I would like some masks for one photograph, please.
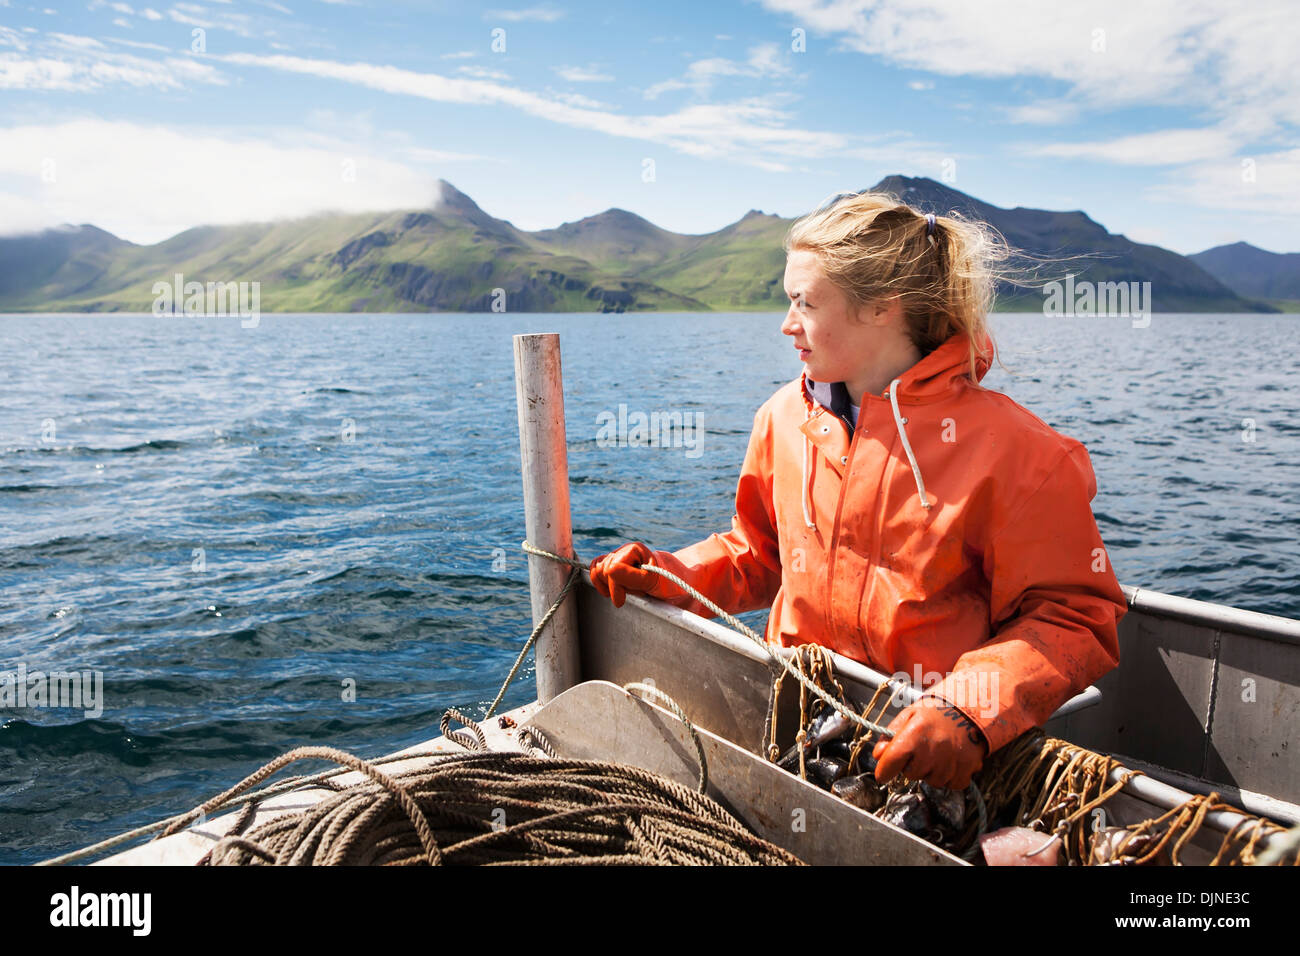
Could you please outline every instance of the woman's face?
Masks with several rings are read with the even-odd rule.
[[[853,381],[861,374],[865,359],[880,350],[888,330],[877,317],[879,310],[854,306],[843,292],[831,282],[822,269],[816,253],[797,249],[789,252],[784,277],[784,289],[792,303],[780,330],[785,334],[790,335],[811,380],[824,382]],[[853,395],[855,404],[859,396]]]

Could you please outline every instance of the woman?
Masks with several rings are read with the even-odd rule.
[[[819,643],[882,672],[907,675],[927,691],[889,725],[895,736],[876,745],[877,778],[884,782],[898,774],[942,787],[965,788],[984,760],[1118,664],[1117,624],[1127,608],[1089,506],[1097,488],[1087,451],[1006,396],[980,386],[994,352],[985,324],[1002,249],[981,224],[923,214],[887,195],[864,193],[840,198],[795,223],[786,238],[785,289],[792,303],[782,326],[806,365],[799,379],[780,388],[757,412],[737,490],[732,529],[675,552],[655,551],[636,541],[591,562],[591,582],[618,607],[627,591],[643,592],[708,617],[711,613],[667,580],[638,566],[647,561],[672,571],[733,614],[771,605],[766,640],[782,646]]]

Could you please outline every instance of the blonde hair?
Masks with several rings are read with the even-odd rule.
[[[952,212],[935,218],[931,237],[928,216],[887,193],[839,194],[792,225],[784,241],[784,251],[807,250],[816,254],[827,277],[858,306],[881,300],[900,300],[908,336],[924,356],[959,332],[970,336],[970,379],[977,382],[976,357],[988,354],[983,347],[989,331],[986,317],[992,306],[1001,265],[1010,253],[1000,234],[988,224]]]

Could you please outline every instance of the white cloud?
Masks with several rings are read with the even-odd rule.
[[[509,22],[534,21],[543,22],[553,22],[565,16],[565,12],[548,4],[534,7],[510,10],[492,10],[484,13],[484,20],[501,20]]]
[[[34,232],[64,223],[51,217],[51,213],[38,199],[28,196],[13,194],[0,190],[0,235],[15,235]],[[80,224],[81,219],[74,219],[75,223]]]
[[[54,124],[0,128],[0,221],[12,232],[71,222],[90,222],[135,242],[155,242],[199,223],[236,223],[302,216],[327,209],[353,212],[426,206],[433,198],[435,176],[376,154],[368,144],[339,142],[332,148],[299,145],[292,131],[284,132],[284,143],[212,131],[87,119]],[[349,160],[355,165],[355,182],[345,181],[343,163]],[[53,182],[45,182],[42,173],[52,168]]]
[[[226,80],[209,64],[188,58],[168,57],[161,60],[146,59],[123,53],[96,52],[90,56],[78,56],[67,54],[57,58],[49,55],[23,56],[16,54],[0,54],[0,89],[16,89],[70,92],[88,92],[114,85],[165,90],[178,90],[188,82],[224,84]]]
[[[69,47],[80,49],[102,49],[103,45],[100,41],[89,37],[52,32],[47,35],[60,44]]]
[[[197,18],[194,13],[201,12],[202,8],[189,4],[180,4],[167,10],[167,16],[175,22],[206,29],[213,28],[215,24],[211,21]]]
[[[1152,188],[1147,194],[1153,199],[1181,205],[1192,204],[1208,208],[1229,211],[1238,215],[1247,213],[1285,219],[1285,237],[1280,244],[1296,250],[1295,216],[1300,216],[1300,147],[1253,156],[1197,162],[1182,170],[1168,183]]]
[[[791,71],[785,62],[781,47],[774,43],[757,45],[749,50],[747,59],[743,62],[720,57],[698,60],[691,63],[682,77],[659,82],[647,88],[644,93],[645,99],[653,99],[665,92],[681,89],[692,89],[700,96],[708,94],[719,77],[737,76],[753,78],[788,75]]]
[[[947,76],[1028,77],[1059,81],[1069,88],[1068,96],[1086,107],[1100,109],[1149,104],[1182,104],[1225,117],[1244,107],[1263,108],[1271,123],[1300,123],[1300,58],[1296,58],[1297,16],[1290,0],[1262,0],[1248,5],[1231,0],[1095,0],[1079,5],[1048,4],[1031,0],[763,0],[767,9],[791,15],[792,22],[838,38],[839,45],[902,66]]]
[[[373,153],[414,163],[486,162],[498,162],[494,157],[426,147],[415,144],[411,133],[405,128],[390,129],[376,126],[371,111],[343,112],[327,108],[316,108],[309,111],[304,118],[304,126],[293,133],[293,143],[337,151],[348,151],[353,147],[338,144],[365,143]]]
[[[601,72],[594,68],[572,67],[555,67],[556,72],[564,79],[571,82],[610,82],[614,80],[614,76]]]
[[[615,108],[610,105],[578,93],[562,92],[551,91],[551,95],[560,101],[569,105],[595,110],[612,110]]]
[[[0,47],[7,46],[12,47],[20,51],[26,51],[28,47],[27,43],[19,32],[11,28],[0,25]]]
[[[881,138],[879,142],[863,146],[851,147],[842,151],[842,155],[869,163],[872,167],[893,170],[902,169],[915,170],[918,175],[936,175],[942,172],[945,164],[963,158],[963,154],[945,148],[938,144],[917,141],[905,136]]]
[[[1084,158],[1125,165],[1180,165],[1233,156],[1239,141],[1222,129],[1179,129],[1156,131],[1091,142],[1057,142],[1021,145],[1019,151],[1032,155],[1057,157],[1071,159]]]
[[[253,19],[250,15],[223,10],[212,10],[198,4],[183,2],[176,4],[167,10],[167,16],[175,22],[205,29],[220,29],[229,31],[241,37],[252,38],[256,36]]]
[[[0,88],[68,92],[91,92],[118,85],[167,91],[179,90],[189,83],[225,84],[225,78],[212,64],[179,54],[160,45],[106,37],[112,43],[170,54],[162,57],[143,57],[108,49],[100,40],[86,36],[51,32],[32,39],[30,44],[11,30],[0,28],[0,47],[14,47],[19,53],[0,53]]]
[[[1059,125],[1074,122],[1080,113],[1078,104],[1063,100],[1041,100],[1031,103],[999,108],[1002,115],[1010,122],[1018,124],[1037,125]]]
[[[414,146],[399,147],[396,151],[409,160],[413,162],[435,164],[465,162],[500,162],[493,157]]]
[[[351,63],[287,56],[240,53],[208,57],[221,62],[271,69],[338,80],[389,93],[407,95],[440,102],[511,107],[558,124],[638,140],[698,157],[727,158],[768,170],[787,170],[784,158],[835,154],[854,144],[857,138],[848,134],[800,129],[788,125],[789,115],[772,104],[780,101],[772,96],[714,104],[696,104],[665,115],[622,115],[486,80],[452,77],[360,62]]]
[[[1300,18],[1290,0],[1260,0],[1245,5],[1231,0],[1096,0],[1071,6],[1026,0],[760,0],[770,10],[782,12],[813,33],[832,36],[840,49],[859,52],[886,63],[941,75],[1015,80],[995,95],[1003,101],[984,106],[1012,123],[1079,127],[1091,113],[1115,115],[1126,109],[1177,108],[1166,129],[1124,136],[1022,144],[1019,151],[1045,157],[1137,166],[1166,166],[1160,184],[1144,191],[1147,199],[1253,216],[1275,234],[1295,228],[1275,218],[1285,210],[1294,215],[1300,202],[1300,177],[1295,152],[1287,152],[1300,126],[1300,59],[1294,52],[1300,39]],[[1255,181],[1243,181],[1241,162],[1254,161]]]
[[[751,47],[746,65],[757,75],[783,75],[791,72],[785,61],[784,49],[776,43],[767,43]]]
[[[110,37],[106,38],[109,42],[129,47],[169,53],[174,52],[173,49],[164,45],[150,42],[136,41],[126,39]]]
[[[477,66],[467,65],[463,65],[456,68],[457,72],[464,75],[477,78],[505,81],[510,79],[510,75],[503,71]]]
[[[97,10],[102,7],[106,7],[116,13],[124,13],[132,17],[142,17],[146,20],[162,20],[162,14],[151,7],[136,9],[129,4],[123,3],[105,3],[105,0],[92,0],[86,9],[91,10]],[[194,4],[178,4],[178,8],[189,9],[193,12],[202,9]],[[224,3],[225,0],[215,0],[219,3]],[[114,20],[113,23],[120,23],[120,20]],[[290,13],[286,8],[283,12]],[[277,4],[267,4],[271,7]]]

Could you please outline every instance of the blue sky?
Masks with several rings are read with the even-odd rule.
[[[431,203],[437,178],[447,179],[490,213],[528,229],[548,228],[613,207],[627,208],[666,228],[694,234],[717,230],[755,208],[789,217],[802,214],[836,191],[868,187],[889,173],[931,177],[997,205],[1084,210],[1110,230],[1186,253],[1241,239],[1274,251],[1300,251],[1300,28],[1287,3],[1152,0],[1058,5],[1032,0],[767,0],[724,2],[478,4],[306,0],[174,3],[0,0],[0,232],[16,232],[64,222],[90,222],[136,242],[155,242],[195,224],[273,219],[324,210],[415,208]]]

